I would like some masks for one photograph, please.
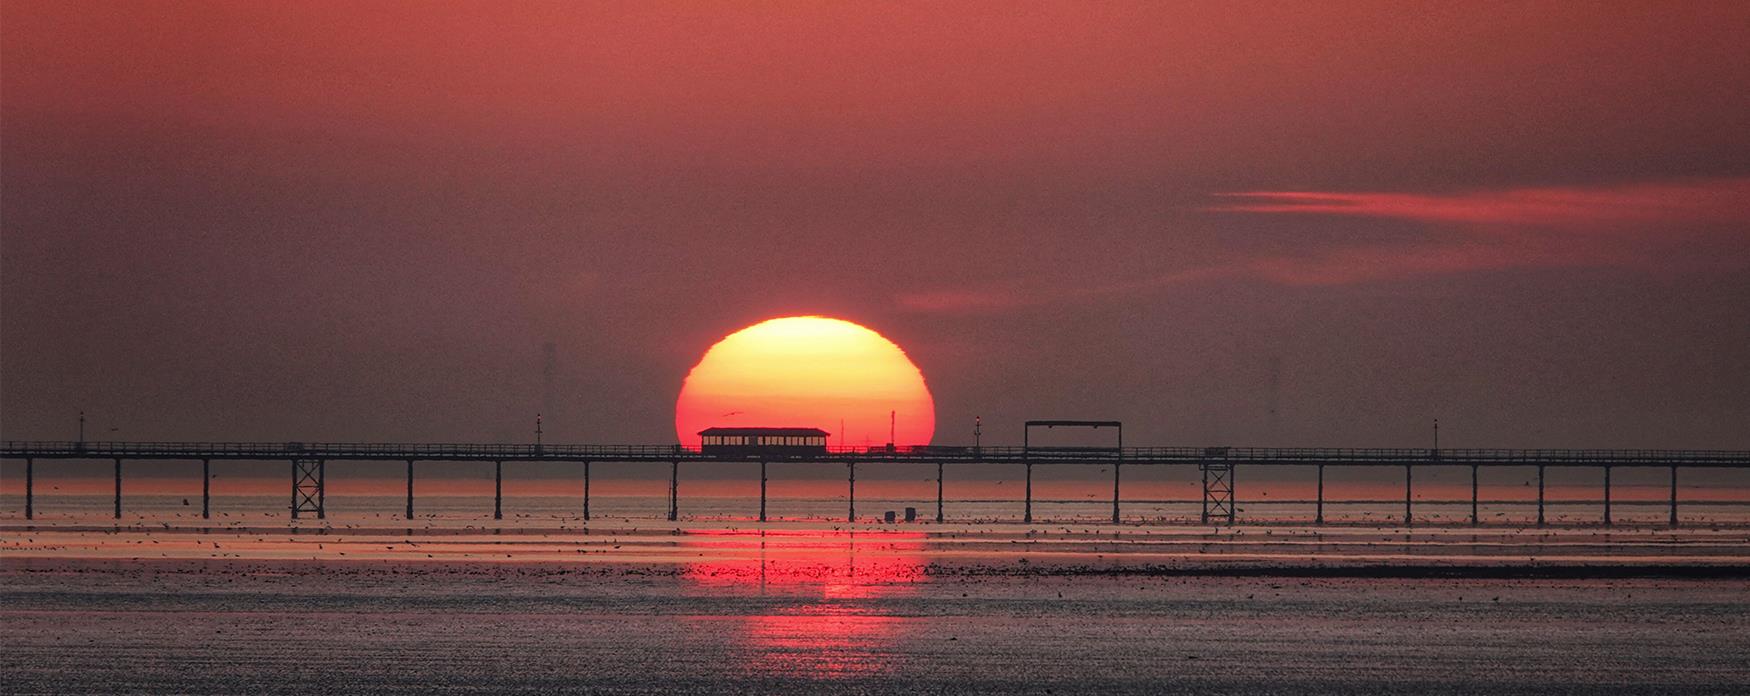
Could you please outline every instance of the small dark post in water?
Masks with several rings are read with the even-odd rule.
[[[1473,464],[1471,474],[1472,483],[1471,514],[1471,525],[1475,526],[1479,524],[1478,498],[1478,489],[1479,469],[1478,465]]]
[[[944,462],[938,462],[937,491],[936,522],[941,524],[944,520],[943,499],[943,488]]]
[[[855,510],[855,462],[847,462],[849,472],[848,501],[849,507],[847,521],[854,523],[856,519]]]
[[[767,522],[767,462],[761,460],[760,465],[760,490],[759,513],[759,522]]]
[[[1405,468],[1406,477],[1405,486],[1405,504],[1404,523],[1407,527],[1413,524],[1412,509],[1412,465],[1406,463]]]
[[[210,459],[202,459],[203,482],[202,489],[202,515],[203,519],[210,519]]]
[[[405,515],[406,519],[411,520],[414,518],[414,460],[410,459],[406,461],[406,502]]]
[[[1677,467],[1674,465],[1670,467],[1670,509],[1669,526],[1675,527],[1679,524],[1677,508],[1678,508],[1677,495]]]
[[[121,516],[122,472],[122,462],[121,458],[114,458],[114,518],[119,520]]]
[[[26,519],[34,519],[34,458],[26,458],[26,465],[25,506],[25,515]]]
[[[1538,486],[1537,509],[1537,524],[1540,528],[1545,525],[1545,466],[1540,464],[1538,467]]]
[[[671,461],[671,483],[669,495],[669,502],[668,521],[678,521],[678,459]]]
[[[1603,524],[1606,526],[1612,526],[1611,504],[1611,467],[1605,465],[1604,470],[1603,497]]]
[[[591,462],[587,460],[583,462],[582,519],[586,521],[591,520],[590,503],[591,493],[590,489],[591,483]]]
[[[495,481],[494,514],[494,519],[502,519],[502,461],[495,461],[494,465]]]
[[[1324,521],[1323,513],[1324,497],[1324,465],[1320,463],[1317,467],[1317,488],[1316,501],[1315,524],[1323,525]]]
[[[1030,524],[1033,520],[1032,510],[1031,485],[1031,478],[1032,464],[1028,461],[1025,465],[1025,499],[1024,522]]]

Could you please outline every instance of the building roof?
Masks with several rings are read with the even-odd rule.
[[[804,427],[713,427],[698,432],[699,436],[776,436],[799,437],[825,437],[831,434],[820,428]]]

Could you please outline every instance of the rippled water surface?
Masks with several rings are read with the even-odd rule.
[[[89,518],[0,525],[0,671],[11,693],[132,692],[227,693],[478,691],[664,693],[1172,693],[1176,692],[1743,693],[1750,687],[1750,587],[1745,530],[1296,527],[929,525],[857,526],[799,522],[759,526],[740,521],[600,520],[585,528],[537,519],[496,526],[470,520],[382,522],[342,517],[292,531],[281,521],[105,524]]]

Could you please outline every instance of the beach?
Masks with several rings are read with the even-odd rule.
[[[431,520],[398,523],[346,516],[298,526],[267,520],[109,524],[78,518],[0,525],[0,636],[9,693],[111,692],[272,693],[299,691],[693,693],[1182,693],[1248,690],[1287,693],[1410,691],[1437,693],[1734,693],[1750,687],[1750,532],[1741,527],[1681,529],[1237,526],[771,523],[623,518],[582,522]]]

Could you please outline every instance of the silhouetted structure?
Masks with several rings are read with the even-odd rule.
[[[714,427],[700,431],[702,454],[747,458],[767,457],[782,458],[826,454],[828,432],[817,428],[779,427]]]
[[[1116,464],[1197,466],[1204,472],[1203,521],[1235,522],[1239,505],[1233,478],[1240,465],[1309,466],[1318,469],[1316,523],[1324,522],[1324,467],[1402,467],[1405,472],[1405,524],[1413,523],[1411,474],[1417,468],[1443,467],[1500,468],[1534,467],[1537,472],[1537,524],[1545,524],[1544,478],[1547,467],[1603,469],[1603,525],[1612,524],[1611,473],[1616,468],[1669,468],[1669,524],[1678,525],[1678,469],[1750,469],[1750,451],[1686,450],[1348,448],[1132,447],[1027,447],[885,446],[874,448],[827,447],[825,430],[811,429],[712,429],[702,432],[725,438],[695,451],[676,445],[572,445],[10,441],[0,442],[0,458],[25,460],[25,517],[35,517],[35,460],[112,460],[115,478],[114,516],[121,518],[123,460],[191,460],[203,463],[202,512],[209,517],[210,460],[291,461],[294,516],[307,511],[324,517],[327,461],[403,461],[407,471],[406,516],[413,518],[414,461],[475,461],[495,464],[495,493],[500,490],[503,462],[575,462],[584,466],[583,514],[588,519],[588,467],[592,462],[669,463],[671,471],[668,519],[678,519],[678,473],[682,462],[760,462],[760,519],[765,520],[767,459],[797,463],[844,464],[848,468],[849,518],[855,519],[855,477],[857,464],[934,464],[937,468],[937,520],[943,520],[943,468],[948,464],[1001,464],[1114,466],[1114,513],[1121,498]],[[1471,524],[1477,524],[1476,487],[1473,477]],[[1060,425],[1091,423],[1078,421],[1035,421]],[[1033,505],[1030,485],[1025,493],[1028,511]],[[495,515],[500,513],[501,496],[495,495]]]
[[[1023,449],[1028,452],[1037,449],[1058,453],[1087,453],[1117,458],[1113,463],[1113,476],[1112,521],[1117,524],[1120,520],[1120,480],[1123,461],[1123,432],[1122,423],[1118,421],[1082,420],[1048,420],[1027,420],[1024,425]],[[1110,448],[1098,447],[1052,447],[1036,448],[1031,445],[1031,433],[1034,428],[1054,429],[1059,427],[1096,429],[1113,428],[1116,432],[1116,445]],[[1030,459],[1025,466],[1025,483],[1027,503],[1024,514],[1024,522],[1031,523],[1033,519],[1031,502],[1032,478],[1032,465]]]

